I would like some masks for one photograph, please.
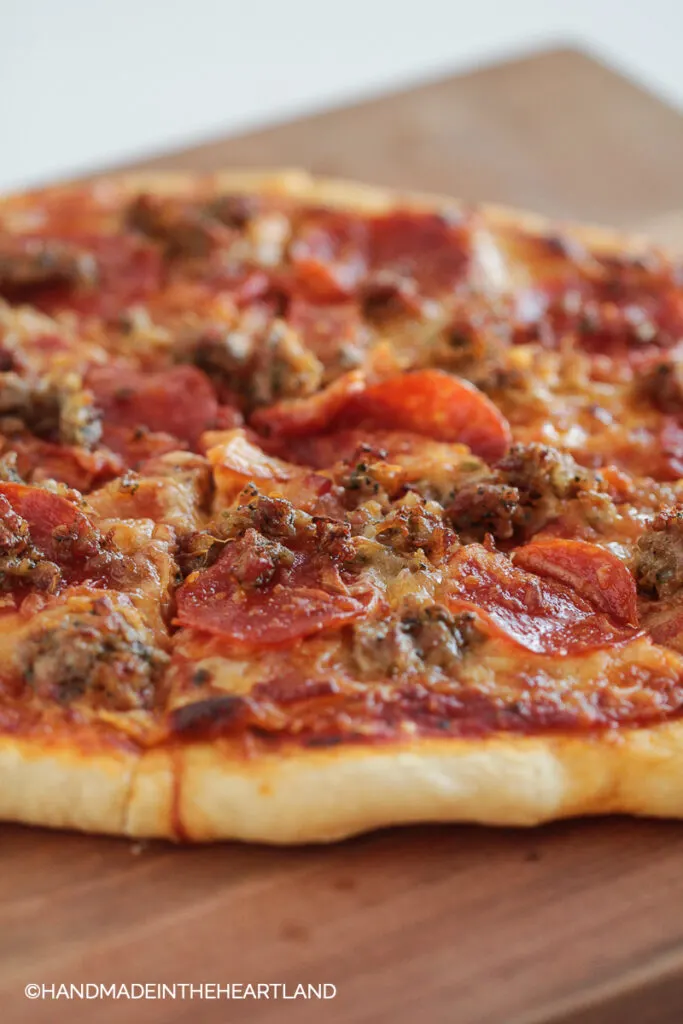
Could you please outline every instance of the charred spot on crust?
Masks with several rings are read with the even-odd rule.
[[[215,734],[242,721],[248,708],[247,702],[241,697],[233,695],[221,695],[184,705],[171,711],[169,718],[171,731],[177,735],[188,738],[198,736]]]

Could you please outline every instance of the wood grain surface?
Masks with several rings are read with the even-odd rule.
[[[613,820],[563,823],[530,831],[443,827],[386,831],[331,847],[282,850],[226,844],[197,850],[0,826],[0,1020],[4,1022],[99,1022],[306,1024],[541,1024],[656,1024],[683,1020],[683,824]],[[683,221],[665,214],[683,208],[683,118],[583,55],[562,50],[435,83],[379,100],[155,160],[147,165],[209,169],[229,165],[299,165],[387,184],[450,191],[472,199],[494,199],[562,215],[632,226],[654,220],[659,232]],[[23,994],[26,983],[85,982],[331,982],[338,995],[328,1002],[73,1002],[27,1001]]]

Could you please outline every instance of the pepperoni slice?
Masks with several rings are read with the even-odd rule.
[[[256,429],[277,437],[295,437],[327,432],[335,429],[337,422],[349,410],[351,397],[365,391],[367,386],[364,374],[360,371],[353,371],[342,376],[320,392],[306,398],[281,401],[268,408],[257,410],[252,417],[252,424]]]
[[[567,585],[596,608],[618,623],[635,626],[638,622],[636,585],[633,577],[624,564],[612,553],[587,541],[568,539],[549,539],[536,541],[518,549],[513,556],[514,564],[534,574],[556,580]]]
[[[180,589],[177,596],[177,623],[214,634],[234,643],[258,648],[285,645],[327,629],[337,629],[361,616],[367,603],[349,595],[331,560],[296,552],[292,565],[277,569],[275,576],[263,585],[256,581],[270,566],[253,542],[252,531],[248,531],[243,537],[229,544],[221,557],[213,567],[190,578]]]
[[[107,428],[127,428],[134,430],[141,427],[153,432],[163,433],[179,439],[192,447],[197,445],[198,439],[204,431],[215,427],[218,411],[218,402],[212,384],[203,372],[191,366],[180,366],[147,374],[125,367],[110,366],[92,368],[88,375],[87,381],[104,413],[105,428],[104,443],[108,443]]]
[[[289,247],[289,257],[294,273],[294,289],[299,290],[321,301],[335,302],[350,297],[365,273],[367,266],[367,226],[364,220],[344,213],[322,211],[306,218],[299,228]]]
[[[121,474],[125,468],[120,458],[111,451],[99,449],[91,452],[75,446],[64,446],[31,437],[12,438],[12,448],[17,455],[19,473],[22,477],[31,479],[36,483],[49,479],[57,480],[84,493]]]
[[[462,223],[454,223],[446,217],[431,212],[405,211],[371,219],[370,224],[370,259],[373,269],[391,271],[402,277],[412,279],[424,295],[432,295],[453,289],[464,277],[469,263],[469,249],[467,233]]]
[[[573,334],[578,345],[585,351],[595,356],[603,355],[626,360],[634,366],[640,365],[655,354],[676,344],[683,331],[683,302],[679,288],[661,274],[648,280],[644,271],[634,274],[623,268],[617,268],[613,274],[607,273],[604,279],[588,280],[575,272],[520,290],[516,298],[518,329],[515,340],[523,343],[532,340],[540,340],[542,344],[555,347],[567,333]]]
[[[292,437],[319,432],[326,433],[343,428],[362,426],[370,430],[384,429],[415,433],[440,441],[466,443],[475,454],[493,462],[505,454],[511,438],[509,425],[495,405],[473,385],[439,370],[418,370],[389,378],[369,386],[359,371],[340,378],[325,390],[309,398],[283,402],[255,414],[253,421],[255,427],[283,437]]]
[[[14,511],[28,523],[32,544],[50,560],[62,566],[72,564],[77,557],[85,557],[96,552],[93,528],[88,518],[74,504],[63,497],[45,489],[17,483],[0,483],[0,495],[7,501]],[[65,528],[55,536],[55,531],[59,527]]]
[[[125,309],[145,299],[162,287],[162,259],[158,247],[132,236],[121,235],[111,236],[69,236],[68,241],[93,256],[96,267],[96,277],[92,284],[75,285],[66,283],[53,283],[45,287],[36,288],[30,296],[30,301],[38,308],[49,314],[65,309],[81,314],[113,319]]]
[[[511,564],[505,556],[486,550],[483,546],[474,544],[458,550],[451,560],[446,591],[450,605],[456,610],[470,610],[475,612],[490,633],[499,635],[534,653],[549,655],[576,654],[624,642],[640,634],[638,630],[622,622],[615,624],[584,597],[557,580],[540,577]]]
[[[350,366],[348,361],[344,364],[341,360],[355,359],[359,362],[370,340],[370,333],[363,321],[358,305],[353,302],[342,302],[331,304],[315,303],[295,295],[290,301],[287,314],[287,322],[296,330],[305,346],[312,351],[327,366],[334,364]]]

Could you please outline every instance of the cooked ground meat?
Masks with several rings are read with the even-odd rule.
[[[669,597],[679,592],[683,586],[683,507],[672,507],[661,512],[638,540],[634,561],[633,569],[639,588],[646,593],[662,597]]]
[[[386,462],[386,452],[363,443],[356,450],[349,461],[340,462],[333,467],[333,478],[336,484],[344,489],[346,507],[353,508],[369,500],[386,501],[396,497],[404,488],[406,475],[402,467]]]
[[[588,491],[604,491],[604,484],[597,474],[579,465],[571,455],[540,444],[514,445],[510,451],[496,466],[496,477],[503,484],[519,492],[519,508],[514,512],[515,525],[528,534],[532,534],[560,514],[564,503]]]
[[[445,537],[445,529],[440,518],[420,504],[410,506],[401,506],[390,511],[375,534],[376,540],[390,547],[398,554],[407,555],[421,550],[428,556],[437,556],[443,552]]]
[[[291,567],[294,562],[294,554],[286,547],[280,543],[265,537],[252,528],[248,528],[236,546],[237,555],[233,562],[232,569],[233,575],[244,589],[258,588],[270,582],[278,569]]]
[[[107,598],[98,598],[86,608],[61,615],[47,627],[38,620],[36,628],[19,647],[18,660],[26,683],[43,698],[64,703],[84,699],[94,707],[117,711],[154,707],[157,683],[169,659],[165,652],[147,642],[142,635]]]
[[[507,540],[514,536],[523,539],[529,537],[566,511],[567,503],[577,498],[582,518],[596,528],[614,513],[614,506],[605,492],[605,486],[599,474],[580,466],[570,455],[540,444],[514,445],[508,454],[495,466],[492,474],[467,483],[456,491],[447,508],[447,518],[465,542],[480,541],[489,533],[499,540]]]
[[[261,495],[253,488],[251,501],[226,511],[201,530],[180,539],[177,559],[183,575],[206,568],[215,562],[227,541],[237,539],[253,533],[265,541],[282,543],[298,548],[303,547],[326,554],[338,561],[351,561],[355,553],[351,540],[351,527],[347,524],[323,517],[313,517],[298,509],[285,499]]]
[[[408,604],[400,618],[359,623],[352,628],[352,657],[355,670],[363,676],[372,678],[395,677],[424,672],[429,669],[439,669],[447,674],[456,674],[464,653],[481,639],[472,613],[451,614],[444,606],[437,604],[425,607]]]
[[[90,450],[96,446],[102,434],[101,412],[96,407],[92,392],[83,388],[80,378],[74,375],[58,380],[43,379],[37,382],[30,381],[13,372],[0,373],[0,417],[9,417],[21,421],[25,427],[40,438],[69,445],[77,445]]]
[[[415,282],[392,271],[384,270],[369,274],[359,287],[359,297],[364,318],[374,325],[383,326],[400,316],[420,314],[420,300]]]
[[[57,240],[19,237],[5,235],[0,238],[0,290],[9,293],[55,283],[66,283],[74,285],[93,285],[97,279],[97,265],[93,255],[71,243]]]
[[[425,356],[427,365],[454,373],[487,392],[495,389],[509,372],[505,360],[505,351],[509,344],[509,330],[503,320],[495,320],[488,315],[475,316],[468,312],[468,316],[457,316],[446,326],[439,333],[425,349]]]
[[[0,588],[8,589],[20,582],[41,591],[51,593],[57,590],[61,577],[61,571],[55,563],[45,558],[41,552],[37,551],[31,540],[29,527],[26,521],[16,513],[4,495],[0,495]]]
[[[276,319],[257,346],[251,369],[250,394],[252,404],[261,405],[288,398],[300,397],[314,393],[322,384],[324,367],[315,355],[303,345],[297,333]]]
[[[286,499],[268,496],[256,492],[250,501],[224,513],[220,521],[221,535],[226,539],[241,536],[251,526],[268,538],[281,540],[292,540],[299,535],[306,533],[313,537],[315,530],[312,517],[301,511]]]
[[[490,480],[468,482],[456,493],[452,502],[447,509],[447,518],[464,542],[480,541],[489,533],[501,540],[511,538],[514,532],[515,518],[520,512],[520,493],[517,488]]]
[[[230,237],[225,226],[200,205],[174,197],[155,196],[148,194],[141,194],[133,200],[128,210],[128,223],[135,229],[164,245],[169,257],[206,257],[222,242],[229,241]]]
[[[315,354],[303,345],[298,334],[277,317],[264,329],[254,330],[248,327],[243,330],[238,327],[221,333],[205,332],[183,346],[182,358],[188,358],[213,379],[242,397],[248,409],[283,399],[301,397],[314,393],[323,383],[324,367]]]
[[[224,194],[211,199],[204,207],[205,213],[231,228],[242,229],[262,210],[263,202],[260,197],[248,195],[236,195]]]

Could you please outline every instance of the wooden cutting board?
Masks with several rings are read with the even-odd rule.
[[[194,849],[52,833],[12,826],[0,827],[0,1019],[5,1022],[107,1022],[314,1024],[529,1024],[546,1021],[580,1024],[681,1021],[683,1010],[683,824],[617,820],[562,823],[533,831],[438,827],[386,831],[331,847],[286,850],[230,845]],[[558,51],[437,82],[371,102],[149,161],[146,166],[207,169],[230,165],[303,165],[317,171],[522,205],[553,214],[629,226],[655,221],[658,231],[683,233],[683,220],[667,212],[683,208],[683,118],[658,101],[578,52]],[[29,1002],[23,994],[26,983],[238,982],[333,983],[338,995],[328,1002],[264,1001]]]

